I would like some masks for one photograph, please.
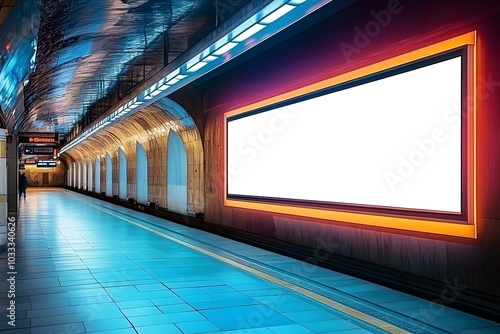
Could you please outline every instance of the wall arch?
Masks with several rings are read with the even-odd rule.
[[[123,199],[127,199],[127,188],[128,184],[127,177],[127,158],[122,148],[118,148],[118,163],[119,171],[118,180],[119,178],[118,187],[118,194],[119,198]]]
[[[181,137],[174,131],[170,131],[168,136],[167,153],[167,210],[185,214],[187,213],[187,152]]]
[[[93,191],[94,186],[93,183],[93,163],[90,159],[87,164],[87,190],[89,191]]]
[[[109,152],[106,152],[105,157],[105,173],[106,177],[105,178],[105,187],[106,185],[105,192],[106,196],[112,196],[112,161]]]
[[[80,179],[80,189],[86,190],[88,189],[87,184],[87,165],[86,161],[80,161],[79,164],[81,172]]]
[[[101,175],[100,170],[101,172],[101,166],[100,159],[101,158],[97,157],[95,159],[95,178],[94,182],[95,186],[94,185],[94,190],[96,193],[100,193],[101,191],[101,184],[100,179]]]
[[[78,184],[77,182],[79,171],[79,167],[78,169],[79,164],[75,161],[74,163],[73,161],[73,186],[74,188],[78,188]]]
[[[119,155],[118,150],[122,149],[128,162],[127,189],[127,194],[124,198],[133,198],[144,197],[138,185],[139,179],[143,174],[138,171],[137,152],[137,142],[141,145],[147,155],[147,201],[157,203],[162,207],[167,208],[167,151],[169,133],[173,131],[177,134],[183,144],[186,153],[187,169],[187,209],[181,209],[184,213],[191,211],[197,213],[204,213],[204,154],[200,133],[193,118],[182,106],[167,98],[161,98],[153,103],[108,126],[97,132],[76,146],[63,153],[64,156],[70,156],[74,161],[90,160],[99,155],[105,157],[109,155],[109,160],[103,159],[102,163],[101,184],[102,191],[108,196],[119,194]],[[192,99],[183,99],[187,104]],[[100,191],[96,185],[95,192]],[[144,184],[144,180],[139,181]]]
[[[136,201],[139,203],[146,203],[148,200],[148,160],[147,154],[142,145],[138,142],[136,142]]]
[[[69,164],[67,178],[67,184],[69,187],[73,187],[73,178],[72,176],[74,172],[73,168],[73,164]]]

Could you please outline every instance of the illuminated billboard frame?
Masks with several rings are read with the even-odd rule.
[[[225,190],[224,204],[227,206],[329,220],[333,221],[420,232],[472,238],[477,237],[476,220],[476,166],[475,149],[476,145],[475,96],[476,83],[475,74],[475,54],[476,32],[471,32],[407,53],[310,85],[229,112],[224,115],[225,127]],[[384,74],[402,68],[420,67],[428,61],[432,64],[443,58],[448,59],[457,54],[462,57],[462,64],[461,151],[462,156],[461,175],[461,211],[459,215],[437,213],[429,211],[390,209],[373,206],[358,206],[337,204],[324,205],[285,199],[278,199],[255,196],[239,196],[228,192],[228,176],[230,167],[228,160],[228,124],[233,120],[256,114],[319,95],[341,86],[356,87],[378,76],[387,77],[391,75]]]

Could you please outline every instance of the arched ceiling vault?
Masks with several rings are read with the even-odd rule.
[[[182,132],[189,131],[195,133],[201,148],[201,138],[193,120],[183,108],[167,98],[163,98],[127,117],[97,132],[78,145],[63,153],[60,158],[66,159],[68,156],[72,160],[88,160],[93,159],[97,156],[103,156],[106,152],[115,151],[119,148],[138,142],[146,146],[160,138],[167,136],[169,131],[173,130],[177,132],[182,136]]]
[[[41,0],[41,8],[36,59],[36,67],[24,88],[25,113],[16,113],[21,119],[16,120],[16,132],[22,131],[59,132],[62,142],[73,128],[82,128],[98,118],[133,90],[176,59],[197,42],[208,34],[245,4],[248,0],[215,1],[209,0],[63,0]]]

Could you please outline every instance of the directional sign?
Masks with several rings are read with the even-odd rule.
[[[27,154],[42,154],[51,155],[54,153],[54,149],[53,147],[39,146],[26,146],[24,149],[24,153]]]
[[[37,167],[56,167],[56,161],[38,161],[37,163]]]
[[[58,144],[58,133],[52,133],[32,132],[20,132],[18,135],[18,141],[19,143],[42,144]]]

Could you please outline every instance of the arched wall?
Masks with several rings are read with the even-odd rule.
[[[171,130],[169,133],[167,144],[167,207],[169,210],[185,214],[187,213],[187,156],[186,149],[180,137],[175,131]]]
[[[100,157],[102,162],[108,152],[112,162],[112,189],[109,193],[108,177],[106,179],[106,163],[101,163],[100,191],[95,188],[94,192],[106,191],[108,196],[120,195],[120,188],[119,178],[120,174],[118,150],[121,149],[127,161],[126,197],[137,199],[137,142],[143,148],[147,158],[147,201],[157,203],[163,208],[167,208],[167,141],[169,133],[172,129],[178,134],[186,150],[187,174],[187,210],[199,213],[204,212],[204,202],[203,191],[204,187],[203,166],[203,148],[200,135],[196,124],[188,113],[179,104],[164,98],[150,105],[94,134],[86,140],[63,154],[76,161],[88,160]]]
[[[113,162],[111,157],[108,151],[105,155],[105,168],[104,166],[105,172],[105,193],[108,197],[113,195]]]
[[[87,165],[87,161],[84,160],[79,163],[80,167],[81,173],[80,177],[81,189],[87,190],[88,189],[87,180],[88,182]]]
[[[79,188],[79,163],[75,161],[74,163],[73,161],[73,172],[74,170],[73,177],[73,184],[75,188]]]
[[[93,173],[94,175],[93,161],[88,161],[86,165],[87,167],[87,190],[89,191],[93,191],[94,189],[94,182]]]
[[[145,150],[142,145],[138,142],[136,142],[136,169],[134,170],[136,174],[136,201],[139,203],[146,203],[148,200],[148,161],[147,154]]]
[[[101,191],[101,167],[100,158],[98,157],[97,156],[94,160],[94,191],[98,193],[102,192]]]
[[[124,151],[120,148],[118,150],[118,194],[119,198],[123,199],[127,199],[128,198],[127,193],[127,187],[128,183],[127,178],[127,158],[125,155]]]
[[[71,165],[68,168],[67,172],[67,176],[66,185],[70,186],[68,187],[73,187],[72,179],[73,169]]]

